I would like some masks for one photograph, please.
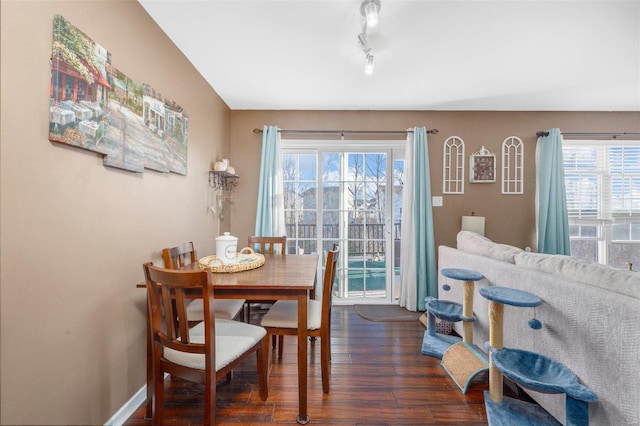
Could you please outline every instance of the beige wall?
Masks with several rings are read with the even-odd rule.
[[[604,132],[617,131],[640,132],[640,113],[574,112],[459,112],[301,111],[231,111],[231,161],[237,164],[236,171],[241,177],[236,196],[237,211],[232,220],[232,231],[242,240],[253,231],[255,223],[255,210],[247,207],[254,205],[257,194],[261,147],[261,135],[253,133],[254,128],[262,129],[263,125],[276,125],[283,129],[400,130],[418,126],[439,129],[438,135],[428,135],[432,196],[442,196],[442,144],[450,136],[459,136],[465,141],[467,158],[483,146],[497,155],[497,182],[490,184],[470,184],[467,177],[464,195],[443,195],[444,206],[433,208],[436,246],[443,244],[454,246],[462,215],[469,215],[473,210],[477,215],[486,217],[486,235],[493,240],[522,247],[536,247],[534,203],[535,189],[535,148],[537,131],[556,127],[567,132]],[[502,195],[500,185],[500,149],[502,141],[509,136],[519,136],[525,144],[524,195]]]
[[[193,239],[200,253],[212,253],[219,226],[207,209],[207,173],[211,162],[229,148],[229,109],[136,1],[2,1],[1,6],[1,305],[1,424],[103,424],[145,384],[145,290],[134,288],[142,279],[142,262],[159,259],[161,248]],[[53,14],[60,14],[112,53],[114,65],[138,82],[145,82],[180,104],[190,116],[187,177],[150,171],[140,174],[104,167],[100,155],[48,142],[48,106]]]

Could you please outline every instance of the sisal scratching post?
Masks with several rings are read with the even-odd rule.
[[[463,319],[473,319],[473,309],[474,287],[474,283],[471,281],[465,281],[463,289]],[[469,320],[465,320],[463,323],[463,333],[462,337],[464,342],[472,344],[473,342],[473,322]]]
[[[503,349],[503,324],[504,304],[493,301],[490,301],[488,311],[490,322],[490,339],[489,343],[493,351]],[[490,350],[489,379],[489,392],[491,400],[495,402],[502,402],[503,398],[503,374],[495,365],[491,360],[493,355]]]

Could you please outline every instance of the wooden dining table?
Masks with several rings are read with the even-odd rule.
[[[308,312],[308,299],[315,291],[315,287],[319,258],[318,254],[305,254],[301,255],[280,255],[266,256],[264,264],[257,268],[245,271],[229,273],[212,273],[215,298],[223,299],[278,300],[298,300],[298,360],[298,387],[299,411],[296,421],[300,424],[307,424],[310,420],[307,410],[307,340],[306,336]],[[149,337],[147,347],[147,417],[152,418],[152,402],[150,397],[150,392],[153,385],[151,346],[151,333]],[[199,269],[198,263],[194,263],[185,267],[185,269]]]

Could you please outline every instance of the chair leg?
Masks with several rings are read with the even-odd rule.
[[[227,372],[226,379],[227,383],[231,383],[231,382],[233,379],[233,370],[228,373]]]
[[[281,359],[283,354],[284,338],[284,336],[283,335],[279,335],[278,356],[279,359]]]
[[[328,350],[328,359],[330,363],[331,359],[331,313],[329,316],[327,328],[326,337],[329,349]]]
[[[320,338],[321,342],[321,365],[322,385],[324,393],[329,393],[329,387],[330,389],[329,380],[329,365],[331,354],[330,343],[330,339],[326,336]]]
[[[153,413],[153,424],[163,425],[163,416],[164,394],[164,373],[160,367],[154,365],[154,390]],[[159,362],[154,364],[159,364]]]
[[[216,387],[215,372],[212,372],[212,374],[207,373],[207,377],[205,381],[205,395],[204,426],[213,426],[215,423],[215,415],[216,393],[217,392]]]
[[[245,321],[246,323],[250,323],[251,322],[250,303],[246,302],[245,305]]]
[[[264,402],[268,397],[268,382],[269,360],[269,354],[268,335],[262,340],[261,347],[256,351],[257,361],[257,368],[259,384],[260,393],[260,397]]]
[[[276,335],[272,335],[272,347],[275,348],[276,348],[277,339]]]
[[[147,397],[146,404],[145,420],[153,420],[153,403],[155,399],[154,390],[155,386],[154,381],[153,352],[152,340],[150,328],[151,328],[150,319],[150,313],[148,313],[146,321],[147,331],[146,354]]]

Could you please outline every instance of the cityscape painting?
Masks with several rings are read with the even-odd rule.
[[[141,173],[145,169],[186,175],[187,167],[188,115],[175,101],[167,99],[149,85],[138,83],[113,66],[111,54],[59,15],[55,15],[53,23],[53,46],[51,60],[51,78],[49,116],[49,140],[104,154],[104,165]]]

